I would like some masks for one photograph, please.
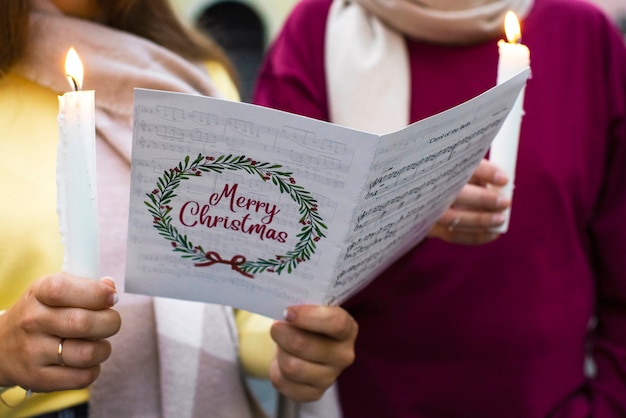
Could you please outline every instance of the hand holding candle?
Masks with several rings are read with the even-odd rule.
[[[508,198],[512,200],[514,185],[518,146],[521,123],[523,113],[524,87],[520,93],[497,135],[493,141],[490,150],[489,159],[506,172],[509,179],[507,185],[501,188],[500,192]],[[501,84],[529,66],[530,62],[530,53],[528,48],[521,43],[521,31],[519,21],[513,12],[508,12],[505,18],[505,29],[507,41],[502,40],[498,41],[499,57],[497,83]],[[505,222],[499,227],[492,230],[501,233],[508,231],[510,215],[510,207],[505,213]]]
[[[62,270],[73,275],[96,279],[99,277],[97,200],[96,195],[95,148],[95,116],[94,91],[81,91],[83,75],[82,64],[75,50],[71,48],[68,52],[66,60],[66,72],[72,91],[59,97],[59,111],[58,116],[59,138],[57,161],[57,209],[59,216],[60,230],[65,250]]]

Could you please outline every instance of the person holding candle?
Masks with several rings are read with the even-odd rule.
[[[222,51],[208,39],[181,26],[166,0],[3,0],[0,4],[0,138],[2,142],[0,188],[5,206],[0,215],[3,236],[0,245],[0,317],[0,417],[46,416],[147,417],[171,416],[256,417],[263,415],[242,379],[237,336],[233,312],[229,307],[119,294],[111,277],[123,284],[128,211],[133,88],[140,87],[237,98],[232,74]],[[63,67],[68,48],[74,47],[84,67],[83,90],[95,90],[95,112],[99,253],[101,281],[60,273],[63,255],[56,211],[56,163],[58,96],[70,90]],[[317,399],[353,359],[353,348],[358,326],[342,307],[302,306],[288,308],[284,320],[274,323],[270,332],[277,346],[268,373],[276,389],[297,402]]]
[[[253,102],[374,132],[389,132],[463,102],[497,84],[498,42],[505,39],[503,24],[506,12],[512,9],[521,21],[521,42],[530,52],[531,77],[526,85],[509,230],[492,241],[473,246],[456,245],[436,231],[343,305],[359,323],[355,362],[338,378],[338,394],[343,417],[479,418],[626,418],[626,97],[626,46],[614,23],[593,4],[579,0],[302,0],[293,10],[270,49],[259,73]],[[465,229],[467,216],[452,225],[454,231]],[[455,217],[446,215],[438,230]]]

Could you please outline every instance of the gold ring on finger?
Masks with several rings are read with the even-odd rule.
[[[61,366],[65,366],[65,363],[63,357],[63,344],[65,340],[65,338],[61,338],[58,344],[57,354],[58,362]]]

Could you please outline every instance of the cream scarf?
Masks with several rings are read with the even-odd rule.
[[[203,65],[192,65],[181,57],[147,40],[97,24],[65,16],[48,0],[31,0],[33,10],[30,17],[28,45],[24,55],[14,68],[15,72],[59,94],[70,90],[62,67],[69,46],[75,47],[85,67],[84,90],[96,89],[97,155],[100,246],[101,274],[114,277],[120,289],[123,285],[127,233],[133,103],[133,87],[141,87],[215,96],[219,95]],[[103,417],[250,417],[257,416],[258,409],[248,396],[238,361],[236,332],[231,309],[226,307],[122,294],[117,308],[122,315],[122,330],[112,339],[113,355],[103,366],[101,375],[90,391],[90,417]]]
[[[404,36],[442,44],[469,44],[487,40],[502,32],[504,16],[508,10],[514,10],[519,18],[526,16],[532,5],[532,0],[335,0],[331,6],[326,29],[325,66],[331,122],[375,133],[386,133],[397,130],[407,125],[409,121],[410,91],[410,67]]]

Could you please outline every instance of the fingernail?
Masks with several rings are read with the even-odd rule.
[[[101,282],[102,281],[106,280],[111,282],[112,283],[114,288],[116,288],[116,284],[114,279],[112,277],[108,276],[105,276],[101,278]]]
[[[296,315],[294,311],[292,309],[288,308],[283,311],[283,319],[284,317],[285,321],[290,322],[294,320]]]
[[[114,292],[108,296],[108,300],[109,306],[114,306],[118,303],[119,299],[119,296],[117,292]]]

